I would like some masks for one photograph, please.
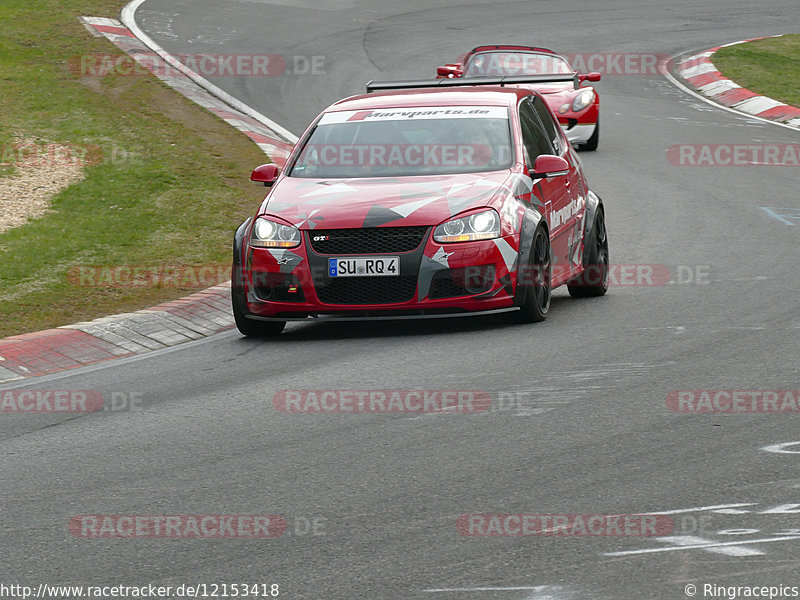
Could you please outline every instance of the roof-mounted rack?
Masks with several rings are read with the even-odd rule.
[[[453,78],[446,78],[429,80],[379,81],[370,80],[366,85],[367,94],[376,91],[422,88],[468,86],[504,86],[508,84],[573,83],[575,89],[579,89],[580,85],[578,71],[570,74],[550,74],[491,77]]]

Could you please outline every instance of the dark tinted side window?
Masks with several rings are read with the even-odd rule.
[[[561,126],[554,120],[544,102],[540,97],[533,97],[532,104],[534,110],[541,120],[549,142],[553,149],[553,154],[557,155],[561,155],[563,149],[562,146],[560,133],[557,128]]]
[[[549,137],[530,103],[528,99],[520,102],[519,111],[523,140],[527,153],[527,158],[531,167],[537,157],[542,154],[552,154],[553,152],[549,141]]]

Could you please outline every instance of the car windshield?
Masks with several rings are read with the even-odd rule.
[[[465,77],[520,75],[553,74],[571,73],[572,69],[566,60],[556,55],[527,52],[484,52],[472,56],[467,64],[465,72]]]
[[[330,112],[323,115],[301,152],[289,175],[293,177],[314,178],[345,178],[453,174],[500,170],[509,168],[513,160],[507,107],[498,106],[439,106]]]

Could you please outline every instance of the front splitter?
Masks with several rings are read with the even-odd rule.
[[[298,322],[337,321],[377,321],[400,320],[435,319],[469,317],[485,316],[517,311],[521,308],[515,306],[506,308],[478,311],[468,311],[452,313],[437,313],[378,315],[355,315],[345,314],[341,315],[329,313],[299,317],[266,317],[249,314],[245,318],[258,321],[293,321]]]

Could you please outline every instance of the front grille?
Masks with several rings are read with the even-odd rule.
[[[376,277],[355,277],[333,278],[323,282],[315,281],[317,296],[321,302],[327,304],[345,304],[354,305],[383,304],[405,302],[412,300],[415,294],[417,285],[417,276],[408,276],[390,277],[386,276]]]
[[[410,252],[417,248],[422,242],[428,230],[427,226],[417,226],[413,227],[380,227],[349,229],[319,230],[312,230],[308,232],[313,250],[318,254],[329,255],[379,254],[390,253]]]
[[[263,301],[286,302],[305,302],[304,294],[298,278],[294,274],[290,274],[254,271],[252,276],[253,290],[258,298]]]
[[[479,266],[440,270],[433,277],[429,294],[429,298],[436,299],[464,296],[479,294],[488,291],[494,282],[495,271],[493,265]]]

